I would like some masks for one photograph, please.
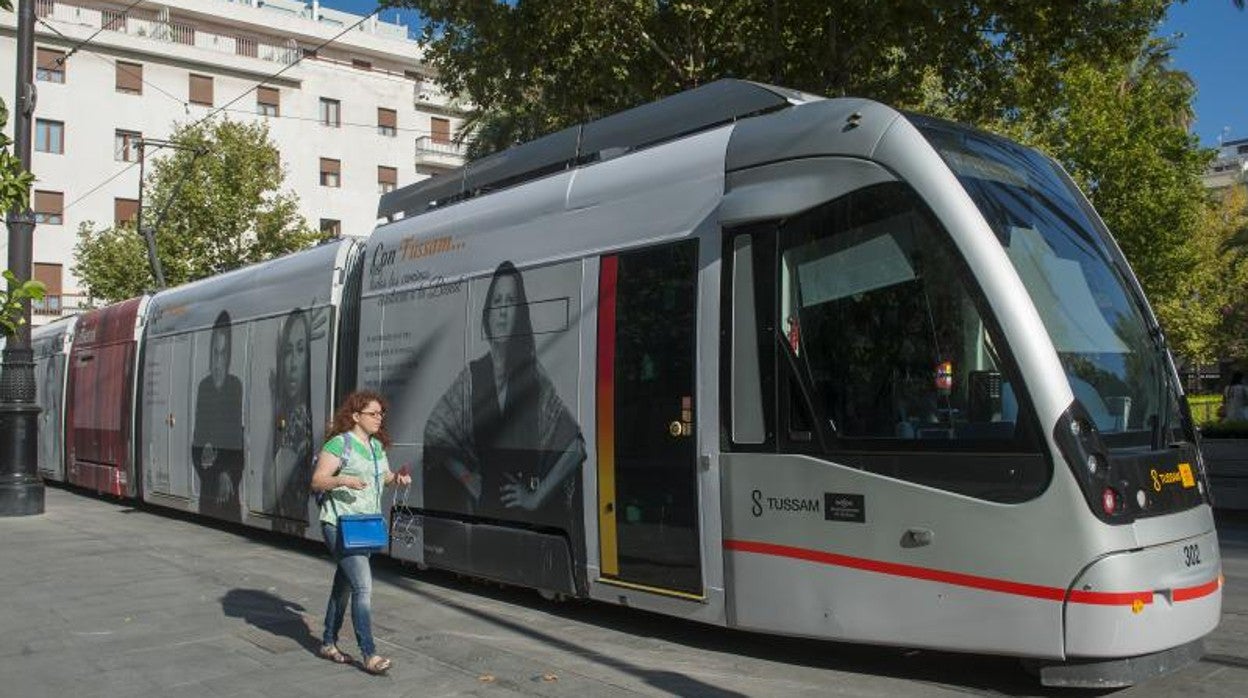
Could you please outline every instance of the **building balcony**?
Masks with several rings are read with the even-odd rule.
[[[51,318],[72,315],[92,309],[94,305],[90,296],[78,294],[48,294],[42,300],[31,300],[31,311],[34,316]]]
[[[280,44],[271,43],[253,37],[228,35],[209,31],[193,24],[171,20],[167,9],[156,11],[132,10],[124,13],[114,9],[101,9],[55,0],[36,0],[36,10],[38,17],[61,23],[168,43],[177,44],[220,53],[260,59],[285,65],[296,61],[300,56],[299,48],[293,40]]]
[[[415,163],[417,167],[432,168],[455,168],[463,165],[466,154],[466,146],[462,143],[458,143],[448,140],[435,139],[429,136],[422,136],[416,139],[415,156]]]
[[[468,111],[468,107],[458,99],[443,90],[431,79],[426,78],[416,80],[413,84],[413,105],[417,110],[429,112],[431,111],[454,115]]]
[[[1244,182],[1248,176],[1248,154],[1229,156],[1216,159],[1201,176],[1202,182],[1207,189],[1220,189]]]

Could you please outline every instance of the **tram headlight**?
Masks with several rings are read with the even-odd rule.
[[[1087,411],[1076,399],[1059,419],[1053,430],[1053,437],[1061,456],[1066,462],[1084,494],[1089,507],[1101,520],[1118,522],[1127,514],[1130,506],[1115,487],[1108,451]],[[1130,492],[1129,488],[1120,491]]]

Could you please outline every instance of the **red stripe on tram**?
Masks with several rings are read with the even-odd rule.
[[[597,420],[598,498],[600,565],[603,576],[613,577],[619,575],[618,536],[615,514],[615,501],[617,497],[615,486],[615,374],[616,342],[616,290],[618,278],[618,256],[602,256],[599,280],[596,409]]]
[[[1220,575],[1209,582],[1198,586],[1175,589],[1172,593],[1172,597],[1175,602],[1187,601],[1202,598],[1214,593],[1219,590],[1222,584],[1222,577]]]
[[[598,392],[600,400],[606,399],[614,400],[614,372],[616,341],[616,290],[618,271],[618,256],[606,256],[601,258],[600,269],[598,313],[598,349],[597,364]]]
[[[856,557],[803,548],[763,542],[730,539],[723,542],[726,550],[781,557],[896,576],[916,579],[1058,602],[1066,600],[1066,590],[1062,588],[1030,584],[968,574]],[[1147,605],[1152,603],[1153,591],[1105,592],[1072,590],[1068,601],[1079,604],[1132,606],[1138,603]],[[1174,601],[1187,601],[1209,595],[1219,588],[1220,580],[1216,578],[1210,582],[1194,587],[1176,589],[1171,592]]]

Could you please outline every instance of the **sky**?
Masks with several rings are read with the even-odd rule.
[[[321,6],[361,15],[369,13],[378,6],[377,0],[320,0]],[[418,17],[416,12],[409,10],[400,10],[388,9],[382,11],[380,17],[387,22],[398,22],[406,25],[410,28],[416,25]],[[303,0],[307,4],[311,5],[311,0]]]
[[[1220,138],[1229,139],[1248,138],[1248,63],[1238,49],[1248,37],[1248,10],[1237,10],[1230,0],[1190,0],[1185,4],[1173,4],[1158,33],[1161,37],[1181,33],[1174,56],[1173,66],[1190,74],[1198,87],[1194,106],[1197,119],[1193,129],[1204,146],[1216,147]]]
[[[1197,93],[1194,106],[1197,119],[1193,129],[1203,146],[1217,147],[1220,138],[1228,140],[1248,137],[1248,63],[1238,49],[1248,37],[1248,10],[1237,10],[1230,0],[1190,0],[1185,3],[1175,2],[1157,33],[1161,36],[1178,36],[1173,66],[1189,73],[1197,84]],[[369,12],[377,6],[377,0],[320,0],[323,6],[361,14]],[[419,18],[414,11],[384,10],[381,17],[387,21],[398,21],[411,27],[418,26]]]

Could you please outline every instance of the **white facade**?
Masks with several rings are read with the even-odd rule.
[[[1216,189],[1228,187],[1238,183],[1245,183],[1245,175],[1248,171],[1248,139],[1227,140],[1219,146],[1217,156],[1202,176],[1202,181],[1207,188]]]
[[[144,0],[122,17],[129,0],[37,0],[36,47],[64,52],[106,27],[64,62],[64,82],[37,78],[36,131],[32,167],[37,179],[34,191],[62,194],[61,223],[37,222],[34,243],[35,276],[61,272],[61,298],[35,315],[36,324],[79,305],[83,291],[71,271],[79,224],[90,221],[97,230],[114,225],[117,208],[140,198],[137,155],[117,152],[117,130],[139,132],[144,138],[167,139],[176,123],[194,122],[225,106],[218,115],[241,121],[266,120],[286,171],[285,187],[299,196],[301,212],[311,226],[359,236],[372,232],[382,181],[392,177],[400,187],[462,163],[462,150],[448,139],[462,124],[462,113],[428,81],[429,70],[421,63],[419,47],[403,27],[372,18],[311,53],[362,18],[294,0]],[[12,137],[16,43],[16,14],[0,11],[0,93],[11,112],[5,131]],[[260,116],[256,86],[262,83],[278,91],[277,115]],[[201,88],[211,80],[211,105],[191,102],[192,81]],[[338,125],[325,125],[322,99],[338,102]],[[322,161],[338,161],[338,187],[322,170],[333,165]],[[63,143],[60,153],[40,151],[40,142],[50,140],[43,150],[56,150],[58,122]],[[124,92],[121,82],[139,83],[140,94]],[[7,236],[0,236],[0,259],[7,259]],[[148,165],[163,153],[148,149]],[[394,129],[380,127],[393,116]]]

